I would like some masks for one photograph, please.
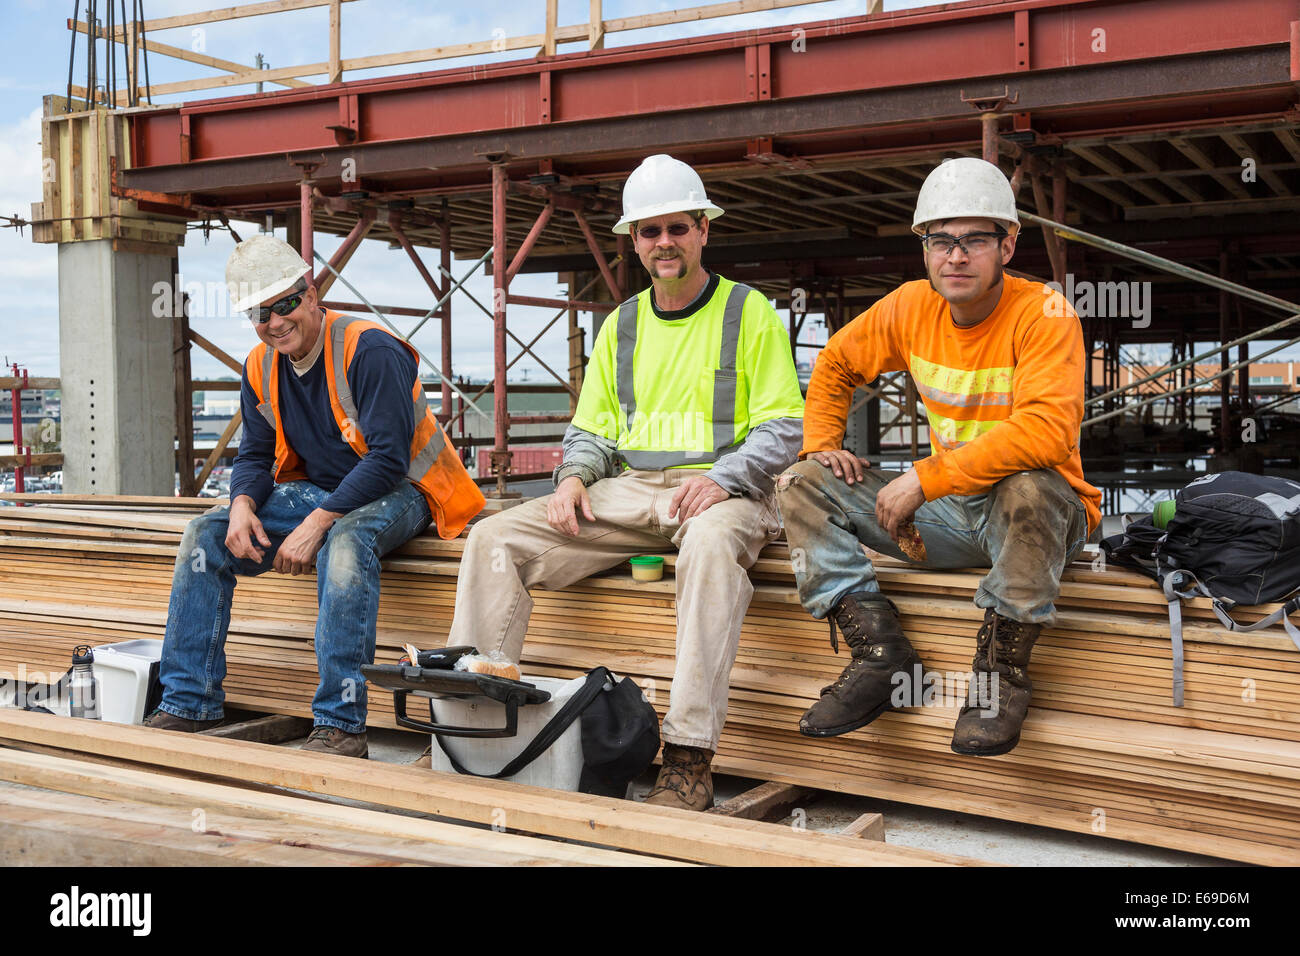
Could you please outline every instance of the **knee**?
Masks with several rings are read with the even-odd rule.
[[[812,459],[797,462],[776,478],[776,494],[783,508],[790,502],[797,501],[810,492],[819,491],[823,486],[829,470]]]
[[[714,564],[735,564],[745,549],[745,538],[750,529],[739,529],[721,520],[705,520],[711,513],[707,512],[695,518],[678,545],[679,553],[679,564],[701,563]]]
[[[1000,480],[995,487],[992,502],[994,513],[991,517],[998,523],[1013,526],[1028,526],[1051,525],[1055,516],[1069,514],[1074,507],[1074,495],[1068,484],[1057,472],[1050,470],[1021,471]]]
[[[475,559],[495,559],[508,552],[511,541],[516,537],[515,528],[517,523],[509,512],[501,512],[477,522],[472,526],[464,548],[464,558],[468,560]]]
[[[365,545],[356,536],[345,532],[331,535],[327,544],[323,569],[318,561],[318,572],[323,572],[326,579],[326,586],[332,590],[340,590],[355,586],[367,569],[372,567],[377,569],[378,565],[373,549]]]
[[[227,514],[223,512],[215,512],[201,515],[193,519],[187,524],[179,546],[180,554],[187,557],[199,551],[211,558],[225,554],[225,540],[229,524]]]

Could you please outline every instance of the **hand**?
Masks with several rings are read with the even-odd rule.
[[[595,521],[587,489],[580,478],[574,474],[562,480],[548,502],[547,511],[547,523],[557,531],[576,537],[580,531],[576,512],[579,506],[584,517],[589,521]]]
[[[899,527],[911,519],[917,510],[926,500],[917,472],[913,468],[890,482],[877,494],[875,506],[877,523],[897,542],[899,538]]]
[[[234,557],[261,563],[265,553],[262,549],[271,547],[271,542],[255,512],[252,498],[246,495],[239,495],[231,504],[229,511],[228,532],[225,541],[226,548]],[[257,547],[257,543],[261,543],[262,548]]]
[[[849,451],[841,449],[814,452],[807,456],[825,467],[830,468],[835,476],[844,480],[848,484],[864,481],[863,468],[870,467],[870,462],[866,459],[859,458]]]
[[[671,500],[668,514],[670,518],[678,518],[683,522],[702,513],[714,504],[729,498],[730,494],[706,475],[695,475],[688,478],[679,485]]]
[[[309,514],[297,528],[287,537],[278,550],[273,565],[275,571],[296,575],[310,572],[314,566],[316,556],[323,544],[330,528],[340,515],[317,508]]]

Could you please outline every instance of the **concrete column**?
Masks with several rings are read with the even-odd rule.
[[[175,486],[174,455],[175,412],[172,349],[171,291],[174,283],[170,256],[113,250],[113,239],[60,243],[58,256],[62,438],[65,493],[173,495]]]

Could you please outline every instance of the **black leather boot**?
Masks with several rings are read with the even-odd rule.
[[[904,688],[911,687],[922,666],[919,657],[902,631],[896,607],[879,592],[861,592],[845,596],[831,612],[832,646],[838,650],[833,628],[838,624],[852,653],[852,660],[835,683],[822,689],[821,698],[800,720],[799,730],[804,736],[827,737],[843,734],[866,725],[892,707],[900,684],[893,677],[900,670],[908,676]],[[910,702],[911,694],[899,694]]]
[[[986,687],[992,692],[992,682],[996,682],[997,709],[964,705],[957,720],[951,747],[954,752],[967,755],[992,756],[1007,753],[1017,745],[1032,693],[1032,684],[1026,670],[1032,649],[1041,632],[1041,626],[1014,621],[988,609],[977,637],[977,648],[972,667],[974,681],[990,681]]]

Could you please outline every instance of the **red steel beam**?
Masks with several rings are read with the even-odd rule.
[[[452,309],[450,292],[452,287],[451,266],[452,260],[448,204],[445,198],[442,203],[442,214],[439,232],[440,259],[442,282],[439,298],[444,299],[440,313],[441,331],[441,401],[440,416],[444,424],[449,424],[451,416],[452,341]]]
[[[735,106],[770,107],[808,98],[868,91],[877,93],[1009,77],[1012,84],[1060,71],[1078,75],[1076,99],[1096,101],[1102,94],[1124,99],[1121,89],[1091,91],[1082,74],[1101,67],[1146,64],[1200,53],[1280,51],[1284,60],[1276,82],[1289,83],[1293,5],[1273,0],[1011,0],[972,0],[962,3],[812,24],[805,28],[806,51],[794,50],[786,27],[568,54],[543,61],[516,61],[206,101],[131,116],[136,169],[193,163],[194,182],[203,162],[320,151],[332,175],[332,157],[353,154],[358,147],[451,139],[472,134],[481,153],[485,134],[513,137],[519,130],[543,127],[575,155],[615,155],[629,148],[625,141],[578,135],[583,126],[602,121],[666,118],[665,113],[695,119],[697,143],[710,138],[702,111]],[[359,121],[356,141],[340,148],[335,139],[341,97],[356,97]],[[882,123],[873,112],[855,112],[820,121],[826,128],[854,129]],[[761,50],[768,60],[768,76],[759,82],[750,65]],[[543,104],[542,73],[551,76],[549,99]],[[1024,98],[1018,108],[1036,114],[1040,104]],[[516,155],[558,155],[557,150]]]
[[[323,298],[336,279],[336,273],[342,271],[374,224],[376,214],[373,209],[364,209],[360,214],[356,224],[344,239],[327,266],[322,268],[313,278],[313,284],[317,287],[319,297]]]
[[[492,456],[493,465],[496,472],[496,497],[506,497],[511,457],[508,447],[509,418],[506,373],[506,298],[508,290],[507,240],[506,235],[507,171],[504,162],[492,163],[493,271],[494,368],[494,424],[496,441]]]
[[[510,282],[520,270],[540,235],[550,220],[554,211],[555,205],[553,201],[548,201],[539,214],[534,224],[516,252],[506,272],[506,285]]]
[[[619,285],[604,256],[586,219],[578,209],[571,210],[581,229],[587,244],[613,298],[617,302],[621,302],[623,298]]]

